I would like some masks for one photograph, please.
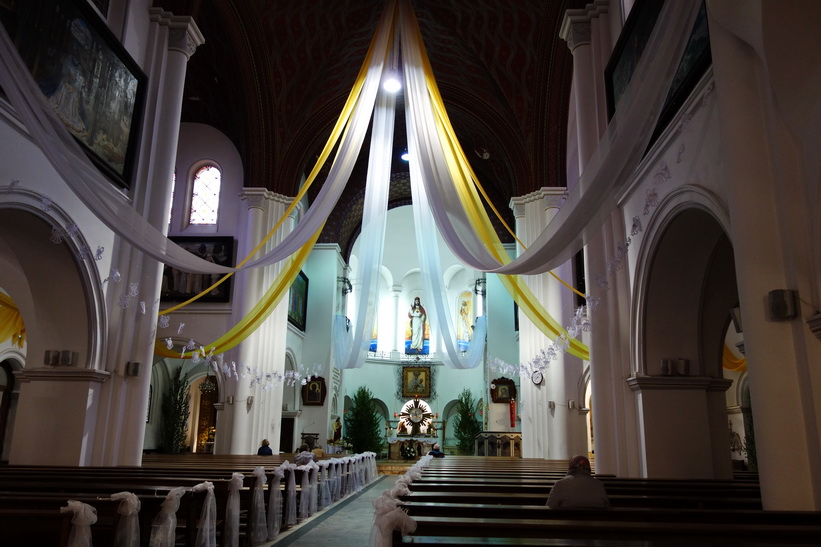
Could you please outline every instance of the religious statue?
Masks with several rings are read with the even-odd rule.
[[[425,324],[427,320],[426,310],[421,304],[420,297],[415,297],[413,304],[410,309],[408,316],[410,323],[410,329],[411,333],[409,353],[425,353],[424,347],[425,333]]]
[[[339,417],[338,416],[333,424],[333,442],[336,443],[341,440],[342,432],[342,425]]]
[[[469,342],[472,337],[472,331],[469,304],[468,300],[462,300],[459,311],[460,319],[460,331],[462,341]]]

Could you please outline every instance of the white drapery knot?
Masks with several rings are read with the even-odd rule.
[[[115,532],[114,541],[114,547],[139,547],[140,543],[140,531],[138,514],[141,508],[141,504],[140,500],[136,494],[129,492],[120,492],[111,495],[113,501],[120,501],[117,511],[120,516]]]
[[[253,545],[260,545],[266,541],[268,533],[266,520],[266,516],[264,496],[264,487],[267,482],[265,471],[263,466],[257,466],[252,473],[256,479],[253,488],[253,515],[250,521],[251,530],[250,533]]]
[[[206,492],[199,520],[196,544],[199,547],[216,547],[216,502],[213,482],[206,481],[197,485],[192,488],[192,492]]]
[[[73,525],[69,536],[68,547],[91,547],[92,543],[90,526],[97,521],[97,513],[95,508],[89,505],[76,500],[69,500],[66,507],[60,507],[60,513],[74,513],[71,521]]]
[[[152,528],[149,547],[173,547],[175,542],[175,532],[177,521],[176,513],[179,508],[181,498],[187,490],[183,487],[176,487],[168,492],[159,512],[152,523]]]
[[[244,474],[234,472],[229,482],[228,489],[228,498],[226,506],[225,538],[223,545],[226,547],[238,547],[239,543],[239,532],[240,500],[239,491],[243,486]]]

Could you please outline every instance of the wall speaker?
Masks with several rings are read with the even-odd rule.
[[[135,377],[139,376],[140,366],[140,362],[126,362],[125,372],[126,376]]]
[[[773,290],[768,293],[768,305],[771,321],[784,321],[794,319],[798,316],[797,295],[795,291],[789,290]]]
[[[59,365],[64,366],[73,366],[78,359],[79,354],[70,350],[61,350],[59,360]]]

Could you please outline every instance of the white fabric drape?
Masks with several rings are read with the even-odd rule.
[[[234,270],[196,257],[169,240],[138,213],[126,197],[109,182],[91,162],[57,116],[34,81],[4,29],[0,26],[0,83],[32,137],[49,161],[78,198],[111,230],[144,253],[162,262],[185,271],[208,273],[226,273]],[[393,2],[382,17],[388,21],[379,25],[365,82],[327,178],[312,205],[292,232],[263,256],[246,264],[244,268],[266,266],[285,259],[302,247],[323,225],[345,187],[358,156],[368,128],[385,61],[390,36]]]
[[[395,119],[395,95],[383,91],[378,95],[373,114],[373,125],[362,218],[360,274],[361,286],[358,295],[355,318],[350,331],[341,329],[344,318],[336,317],[334,343],[336,367],[343,369],[361,367],[364,362],[375,320],[385,235],[392,155],[392,148]]]
[[[281,465],[274,470],[272,476],[269,486],[269,497],[267,522],[268,540],[273,540],[278,536],[281,528],[282,518],[282,495],[280,487],[282,478],[284,478],[287,469]]]
[[[573,257],[587,239],[596,234],[629,182],[648,144],[700,6],[700,2],[672,1],[666,2],[646,48],[652,55],[643,55],[613,118],[580,179],[569,194],[566,202],[548,226],[519,257],[504,265],[491,255],[477,236],[464,210],[450,175],[436,127],[431,101],[422,70],[422,46],[411,26],[413,14],[407,2],[400,2],[402,50],[409,128],[413,127],[416,135],[409,138],[409,145],[420,164],[421,178],[436,225],[448,246],[464,264],[482,271],[509,274],[538,274],[554,269]]]
[[[390,547],[392,544],[392,534],[394,530],[398,530],[404,535],[413,532],[416,528],[416,521],[414,520],[397,506],[397,500],[385,494],[373,501],[375,512],[374,520],[368,544],[371,547]]]
[[[311,514],[317,513],[318,505],[319,490],[318,485],[319,483],[318,478],[320,467],[316,462],[311,462],[307,465],[310,467],[310,489],[309,512]]]
[[[319,508],[322,509],[330,507],[333,503],[331,492],[330,480],[329,476],[330,460],[323,460],[317,463],[320,467],[321,471],[319,482],[320,486],[319,503]]]
[[[176,513],[179,508],[181,498],[187,490],[183,487],[177,487],[170,491],[161,505],[161,509],[153,521],[150,539],[150,547],[174,547],[177,521]]]
[[[449,368],[470,369],[477,367],[483,360],[487,329],[486,317],[482,316],[477,317],[473,334],[468,350],[463,357],[456,342],[456,327],[451,321],[456,317],[448,308],[447,290],[443,284],[443,277],[436,234],[432,230],[425,228],[434,224],[434,220],[428,196],[424,189],[420,165],[416,154],[412,151],[410,161],[410,172],[414,219],[418,253],[423,287],[426,293],[432,296],[432,305],[433,313],[428,312],[432,328],[441,333],[441,340],[444,345],[445,353],[437,355]],[[413,124],[408,124],[409,148],[415,148],[409,143],[414,142],[416,135]]]
[[[68,547],[92,547],[92,539],[90,526],[97,522],[97,513],[95,508],[89,505],[76,500],[69,500],[66,507],[60,507],[60,513],[72,513],[72,526],[68,541]]]
[[[299,466],[296,469],[300,471],[301,475],[299,499],[299,519],[304,520],[311,515],[311,500],[313,489],[310,478],[312,469],[310,464]]]
[[[205,496],[197,528],[196,547],[216,547],[216,521],[217,519],[216,502],[213,483],[208,480],[193,487],[191,492],[205,492]]]
[[[286,461],[282,464],[282,468],[287,469],[286,493],[285,508],[285,523],[287,526],[291,526],[297,523],[296,491],[295,474],[296,466]]]
[[[120,492],[112,494],[111,498],[116,501],[120,501],[117,512],[120,516],[115,532],[114,541],[114,547],[139,547],[140,541],[139,512],[142,504],[136,494],[129,492]]]
[[[264,487],[267,482],[265,471],[263,466],[259,466],[254,469],[253,474],[256,478],[253,488],[253,513],[250,522],[250,534],[252,545],[260,545],[266,541],[268,532],[267,527],[264,494]]]
[[[233,473],[228,486],[228,496],[226,506],[224,532],[225,537],[222,542],[223,547],[238,547],[239,543],[240,494],[240,490],[243,488],[244,475],[241,473]]]

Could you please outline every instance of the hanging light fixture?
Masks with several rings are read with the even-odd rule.
[[[215,392],[217,388],[217,385],[214,377],[208,374],[199,385],[199,389],[202,394],[207,394]]]

